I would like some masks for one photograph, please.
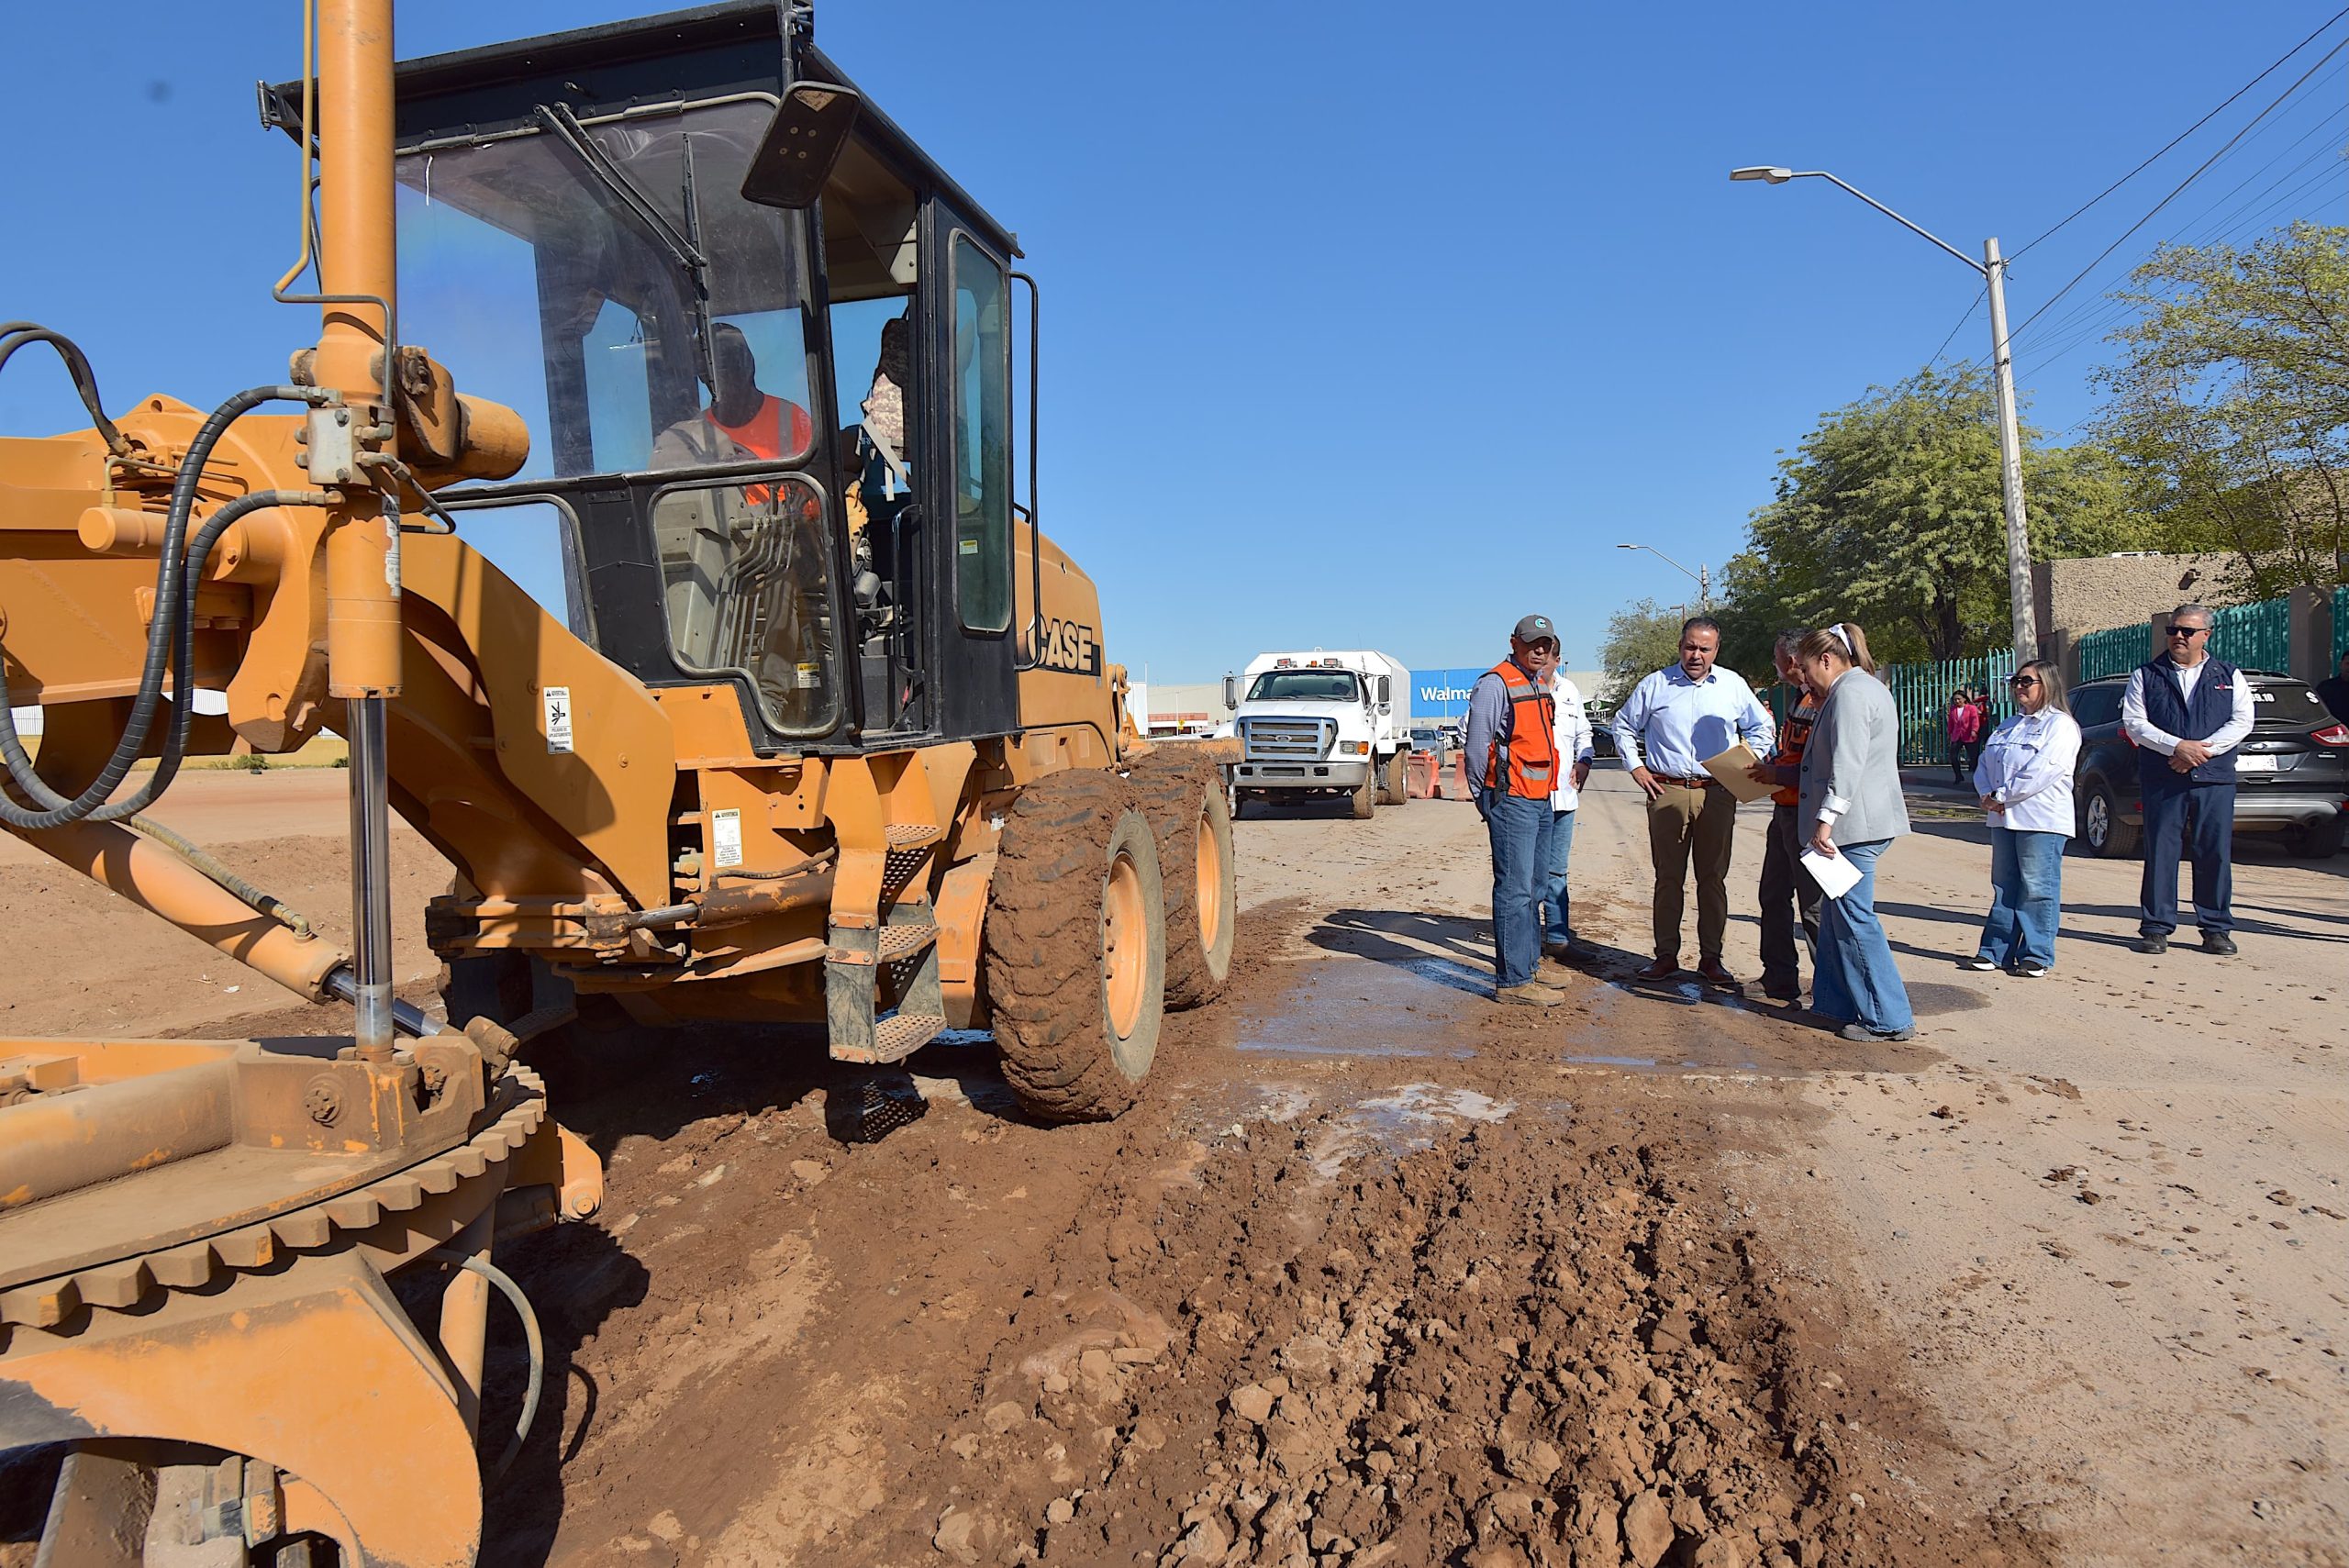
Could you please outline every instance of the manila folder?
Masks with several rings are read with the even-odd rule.
[[[1723,752],[1704,761],[1703,765],[1742,804],[1770,797],[1777,786],[1772,784],[1757,782],[1749,775],[1749,770],[1757,765],[1758,760],[1746,744],[1741,740]]]

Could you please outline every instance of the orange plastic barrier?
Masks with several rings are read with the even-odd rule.
[[[1436,798],[1440,792],[1438,760],[1433,753],[1415,751],[1409,754],[1407,784],[1408,797],[1415,799]]]

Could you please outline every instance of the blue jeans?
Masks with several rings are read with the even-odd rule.
[[[1856,1021],[1876,1033],[1890,1033],[1914,1027],[1910,1006],[1874,905],[1876,861],[1891,840],[1836,846],[1861,879],[1840,898],[1822,899],[1813,990],[1813,1010],[1839,1021]]]
[[[1978,946],[1979,955],[2002,967],[2025,962],[2051,968],[2060,913],[2061,871],[2066,835],[2048,830],[1991,828],[1993,900]]]
[[[1546,871],[1540,893],[1545,913],[1542,939],[1544,944],[1568,944],[1575,939],[1570,921],[1570,897],[1567,885],[1568,867],[1577,811],[1553,812],[1545,860]]]
[[[2182,851],[2194,866],[2193,907],[2203,937],[2232,932],[2231,849],[2237,785],[2230,783],[2169,787],[2142,786],[2144,821],[2143,866],[2141,882],[2141,934],[2167,936],[2176,929],[2179,860]]]
[[[1505,988],[1531,982],[1540,956],[1541,917],[1538,901],[1548,856],[1553,813],[1547,800],[1492,793],[1483,799],[1494,869],[1493,910],[1496,986]]]

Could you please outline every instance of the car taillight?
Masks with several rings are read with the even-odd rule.
[[[2332,747],[2349,747],[2349,725],[2334,723],[2314,732],[2311,738],[2320,744]]]

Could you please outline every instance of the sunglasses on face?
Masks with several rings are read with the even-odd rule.
[[[2017,676],[2009,679],[2008,685],[2013,688],[2024,688],[2036,687],[2042,684],[2037,677]]]
[[[2171,638],[2183,637],[2189,637],[2208,631],[2210,628],[2196,626],[2172,626],[2166,629],[2166,635]]]

